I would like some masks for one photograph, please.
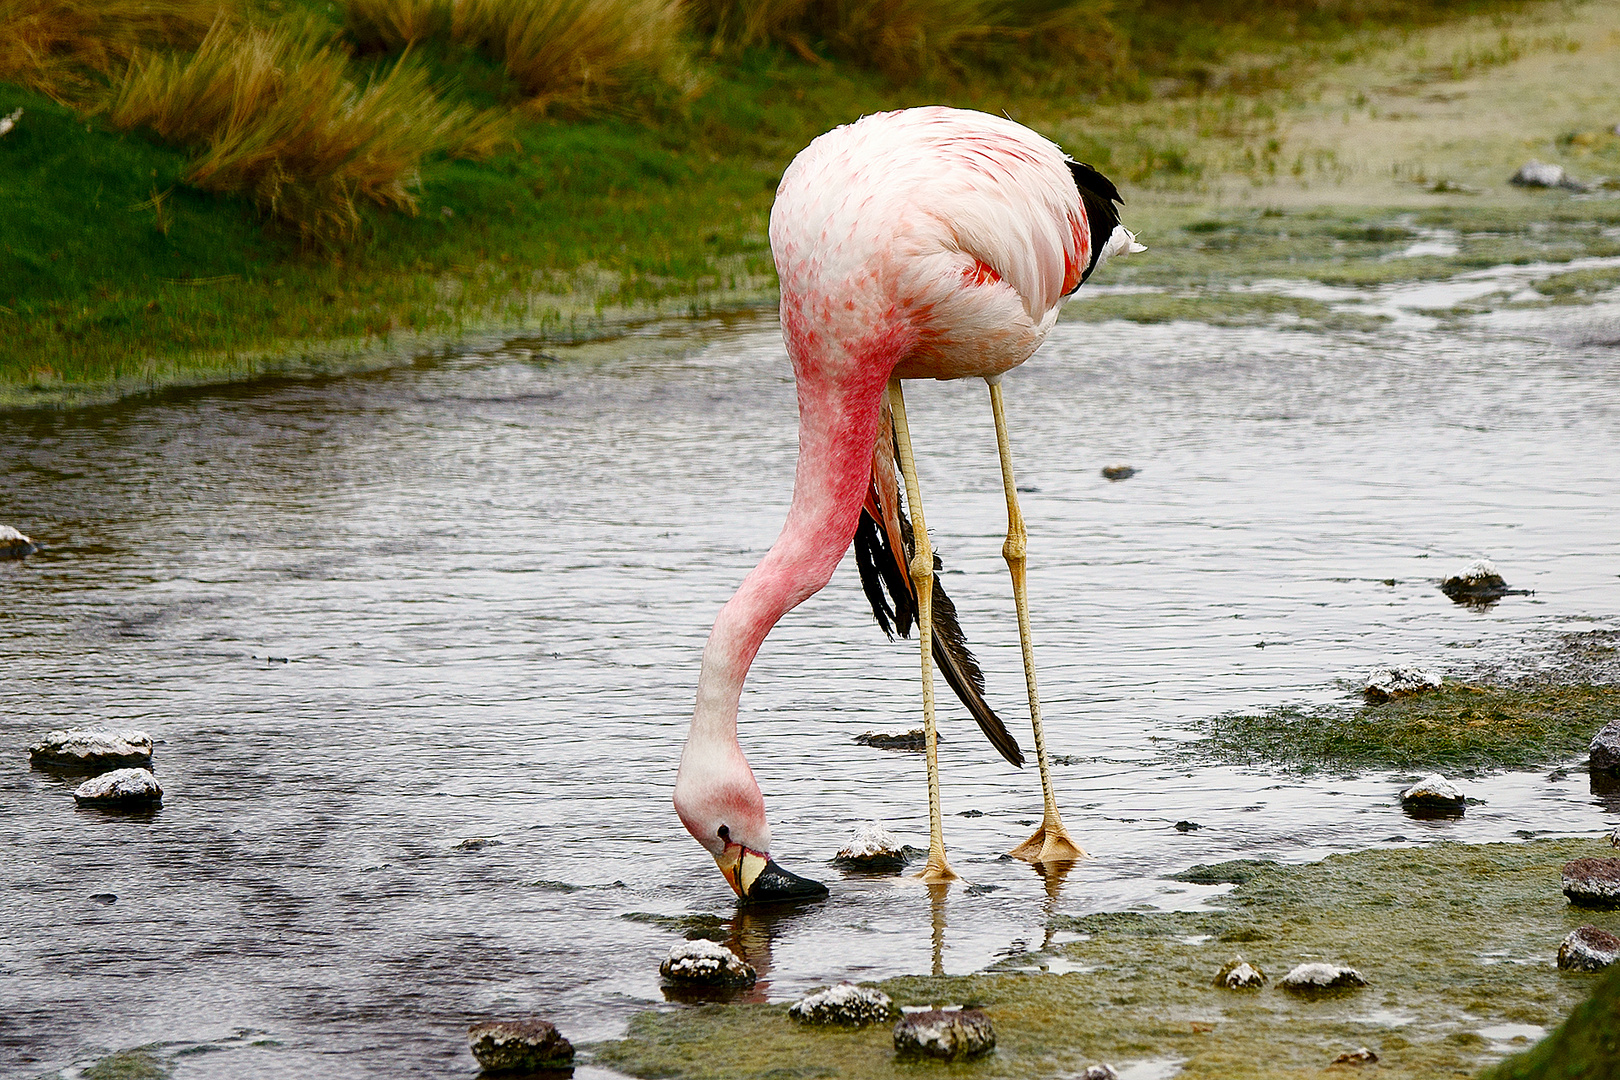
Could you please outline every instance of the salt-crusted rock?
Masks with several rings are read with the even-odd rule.
[[[1620,769],[1620,719],[1607,724],[1594,736],[1589,745],[1589,768],[1594,771],[1614,772]]]
[[[1246,961],[1240,956],[1227,963],[1216,976],[1213,985],[1230,990],[1240,990],[1259,989],[1267,980],[1263,972]]]
[[[1563,188],[1575,191],[1585,191],[1587,186],[1572,179],[1561,166],[1543,163],[1536,159],[1531,159],[1510,178],[1510,183],[1520,186],[1546,188]]]
[[[1119,1080],[1118,1073],[1109,1064],[1094,1064],[1079,1074],[1076,1080]]]
[[[1608,840],[1612,847],[1620,847],[1620,825],[1617,825],[1608,836]]]
[[[1389,667],[1373,672],[1368,678],[1364,688],[1364,695],[1372,703],[1382,703],[1397,698],[1405,697],[1440,689],[1443,681],[1439,674],[1428,669],[1413,667]]]
[[[1603,970],[1620,958],[1620,938],[1590,925],[1580,927],[1566,936],[1559,948],[1557,956],[1557,966],[1565,970],[1592,972]]]
[[[715,942],[700,939],[681,942],[674,946],[660,968],[661,975],[673,982],[686,985],[732,987],[748,987],[755,983],[757,976],[756,970],[725,947]]]
[[[844,982],[830,988],[805,997],[789,1008],[789,1016],[800,1022],[827,1025],[861,1026],[890,1020],[897,1011],[891,999],[880,991]]]
[[[549,1022],[537,1020],[485,1022],[473,1025],[468,1030],[469,1049],[486,1072],[529,1072],[566,1065],[572,1062],[575,1051],[571,1043]]]
[[[1354,1051],[1343,1052],[1336,1057],[1332,1064],[1351,1064],[1356,1065],[1377,1063],[1379,1059],[1378,1054],[1365,1046]]]
[[[834,856],[837,862],[860,869],[876,871],[899,871],[905,868],[907,859],[903,846],[898,837],[884,829],[880,823],[874,820],[859,825],[852,840]]]
[[[1494,600],[1509,594],[1522,594],[1527,591],[1510,589],[1494,564],[1489,559],[1479,558],[1471,562],[1441,583],[1441,590],[1449,597],[1458,602],[1477,602]]]
[[[1588,858],[1574,859],[1562,867],[1562,890],[1572,903],[1578,906],[1601,908],[1612,908],[1620,906],[1620,858]]]
[[[1466,799],[1454,785],[1439,773],[1428,775],[1400,792],[1400,798],[1404,808],[1418,814],[1462,814],[1466,807]]]
[[[0,525],[0,558],[22,558],[37,552],[40,548],[27,536],[10,526]]]
[[[107,772],[83,782],[72,794],[78,805],[110,809],[146,809],[160,805],[162,797],[162,790],[153,774],[143,768],[130,768]]]
[[[1366,986],[1368,981],[1355,969],[1333,964],[1317,962],[1300,964],[1286,974],[1278,983],[1283,988],[1297,993],[1306,994]]]
[[[933,1010],[909,1013],[897,1023],[892,1033],[896,1053],[909,1056],[921,1055],[944,1060],[953,1060],[981,1055],[994,1048],[996,1039],[990,1019],[978,1009]]]
[[[1121,481],[1127,479],[1136,474],[1137,470],[1132,466],[1120,464],[1102,467],[1101,474],[1110,481]]]
[[[134,730],[113,730],[96,728],[49,731],[44,740],[30,748],[30,762],[37,766],[91,772],[120,768],[150,766],[153,750],[152,740],[146,732]]]

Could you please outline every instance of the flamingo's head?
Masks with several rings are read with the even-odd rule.
[[[770,902],[826,897],[826,886],[783,870],[770,858],[770,833],[762,795],[742,752],[709,756],[695,754],[689,743],[678,773],[674,797],[675,808],[684,826],[713,858],[741,901]]]

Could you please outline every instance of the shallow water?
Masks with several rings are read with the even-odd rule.
[[[1236,856],[1303,860],[1372,844],[1513,839],[1516,832],[1596,832],[1609,822],[1582,774],[1509,773],[1466,782],[1477,804],[1462,821],[1410,821],[1398,811],[1396,775],[1306,778],[1246,768],[1169,766],[1165,752],[1195,721],[1229,710],[1340,699],[1377,662],[1424,662],[1451,672],[1536,657],[1557,632],[1616,626],[1620,596],[1614,508],[1620,504],[1620,307],[1515,311],[1460,322],[1411,317],[1376,335],[1066,322],[1005,387],[1030,539],[1033,621],[1060,799],[1075,837],[1097,856],[1058,880],[997,858],[1040,814],[1036,775],[1004,765],[953,703],[944,716],[944,806],[952,861],[973,885],[940,897],[894,879],[846,877],[823,863],[867,817],[926,843],[921,757],[854,746],[857,733],[916,726],[915,649],[882,640],[848,565],[767,640],[745,693],[742,737],[766,792],[781,862],[830,882],[830,902],[783,913],[735,913],[728,887],[676,820],[668,802],[707,625],[779,528],[794,465],[793,389],[773,320],[672,327],[551,356],[515,348],[370,376],[200,392],[114,409],[0,416],[0,518],[48,545],[25,563],[0,563],[0,895],[0,1074],[53,1075],[111,1049],[159,1042],[181,1078],[470,1076],[464,1026],[483,1017],[540,1013],[579,1042],[618,1035],[633,1012],[664,1001],[655,968],[680,931],[633,915],[717,914],[763,977],[754,996],[776,1001],[837,979],[972,969],[1043,946],[1050,913],[1201,904],[1219,890],[1164,881],[1163,873]],[[909,392],[928,519],[995,701],[1026,745],[1016,633],[999,546],[1005,525],[992,427],[981,384],[924,384]],[[154,817],[122,819],[74,809],[66,782],[27,767],[26,745],[48,729],[89,722],[151,731],[166,804]],[[1533,593],[1480,610],[1451,604],[1435,583],[1480,553]],[[1384,287],[1381,310],[1416,311],[1427,298]],[[1140,471],[1116,484],[1098,471],[1116,462]]]

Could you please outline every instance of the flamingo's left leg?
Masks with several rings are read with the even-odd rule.
[[[900,380],[896,378],[890,380],[888,391],[896,438],[896,450],[906,487],[907,504],[911,512],[914,542],[914,550],[909,566],[916,597],[918,634],[920,643],[923,703],[930,823],[930,846],[926,865],[918,876],[926,883],[946,882],[958,878],[945,861],[940,799],[932,660],[932,595],[934,579],[934,561],[923,513]]]
[[[1043,822],[1032,836],[1008,854],[1035,863],[1071,861],[1087,857],[1087,853],[1070,838],[1061,820],[1050,777],[1035,671],[1026,593],[1026,562],[1027,536],[1017,498],[999,376],[987,379],[994,418],[1008,510],[1008,534],[1002,551],[1011,572],[1035,746],[1044,800]]]

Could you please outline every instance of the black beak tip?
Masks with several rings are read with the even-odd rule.
[[[755,880],[743,900],[748,903],[772,903],[806,901],[823,899],[829,896],[829,889],[819,882],[802,877],[785,870],[771,859]]]

